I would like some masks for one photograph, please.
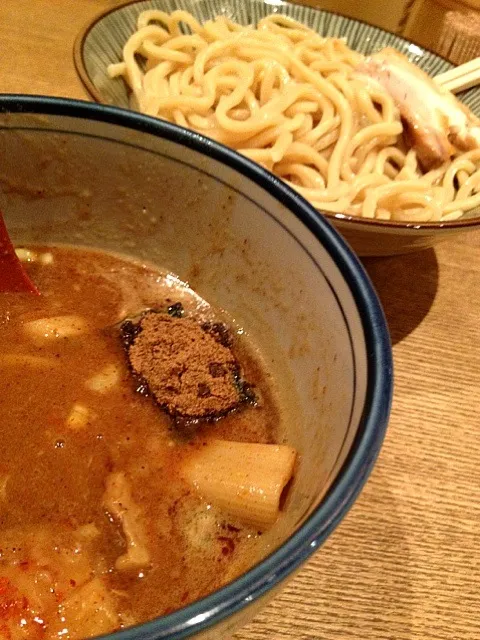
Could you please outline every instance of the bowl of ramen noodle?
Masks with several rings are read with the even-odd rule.
[[[179,3],[162,0],[136,2],[111,9],[86,26],[76,40],[74,55],[77,69],[89,93],[99,102],[130,108],[189,129],[236,150],[286,182],[332,222],[360,255],[388,255],[416,250],[480,225],[480,89],[474,88],[455,96],[433,78],[453,66],[438,56],[398,36],[353,19],[280,0],[274,3],[263,0],[185,0]]]
[[[16,640],[80,639],[111,634],[111,640],[225,638],[246,621],[324,541],[353,504],[377,457],[387,424],[392,388],[392,364],[389,338],[380,304],[360,263],[334,228],[281,180],[245,157],[176,125],[113,107],[46,97],[0,96],[0,208],[21,265],[35,287],[15,293],[6,277],[3,231],[0,276],[0,369],[2,400],[0,407],[0,637]]]

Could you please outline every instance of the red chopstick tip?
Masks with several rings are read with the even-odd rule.
[[[40,295],[39,291],[29,277],[15,252],[13,245],[11,241],[1,211],[0,214],[0,293],[31,293],[35,295]]]

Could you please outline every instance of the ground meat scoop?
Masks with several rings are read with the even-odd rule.
[[[120,326],[131,369],[140,382],[138,391],[152,395],[157,403],[177,421],[190,422],[201,420],[215,420],[238,408],[244,401],[254,402],[255,396],[250,386],[242,379],[240,367],[232,351],[232,336],[224,324],[202,324],[190,317],[182,317],[179,306],[175,306],[170,314],[154,311],[147,311],[138,322],[126,321]]]

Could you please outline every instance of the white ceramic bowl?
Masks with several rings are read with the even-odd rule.
[[[323,36],[345,37],[350,47],[364,54],[369,54],[388,46],[396,48],[432,76],[452,68],[450,63],[433,53],[396,35],[360,21],[329,12],[278,0],[138,0],[108,10],[89,23],[80,33],[75,43],[74,58],[78,72],[88,91],[99,102],[125,107],[129,106],[128,91],[122,78],[110,79],[106,71],[108,64],[121,60],[123,45],[135,29],[137,15],[145,9],[158,8],[168,12],[181,8],[191,12],[202,22],[222,14],[242,24],[256,23],[261,18],[274,12],[287,15],[309,26]],[[442,223],[424,223],[420,224],[363,219],[353,216],[324,213],[340,231],[359,255],[366,256],[399,254],[426,248],[452,235],[480,228],[480,209],[466,214],[459,220]],[[476,87],[458,96],[480,117],[480,88]]]
[[[272,540],[273,552],[242,577],[212,595],[170,615],[114,635],[115,640],[202,638],[224,638],[242,623],[318,548],[347,512],[364,483],[378,454],[388,419],[392,389],[392,364],[389,338],[382,310],[363,268],[336,231],[303,200],[272,175],[234,153],[178,127],[123,110],[67,100],[18,96],[0,96],[0,205],[16,242],[71,243],[121,252],[153,262],[177,274],[210,302],[229,311],[256,342],[281,388],[287,389],[291,400],[288,439],[300,451],[300,463],[286,512]]]

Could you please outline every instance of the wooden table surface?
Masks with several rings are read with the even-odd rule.
[[[480,631],[480,233],[471,233],[440,245],[437,249],[401,257],[364,261],[382,300],[391,330],[396,371],[396,385],[391,419],[386,441],[376,467],[356,505],[330,539],[279,596],[250,625],[237,635],[238,640],[361,640],[479,640]],[[111,0],[1,0],[0,5],[0,91],[88,98],[73,69],[72,50],[73,40],[83,24],[103,8],[117,4]]]

